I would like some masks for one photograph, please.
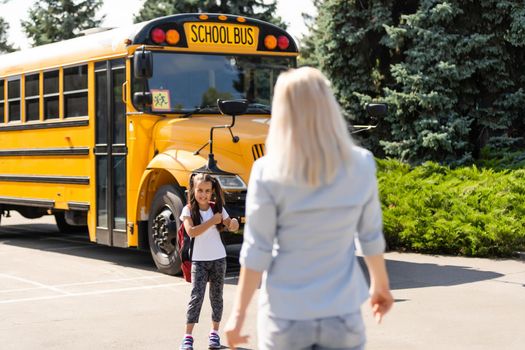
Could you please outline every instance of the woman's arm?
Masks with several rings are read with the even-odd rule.
[[[235,349],[236,345],[247,341],[248,335],[241,335],[241,329],[244,323],[247,308],[256,290],[260,284],[262,273],[268,270],[273,258],[272,252],[276,235],[277,223],[277,207],[270,191],[261,179],[264,157],[254,163],[248,186],[246,201],[246,224],[244,228],[244,238],[239,259],[241,266],[239,281],[233,309],[225,330],[227,341],[231,349]]]
[[[225,328],[225,333],[228,345],[231,349],[235,349],[237,345],[248,342],[249,336],[247,335],[241,335],[241,330],[244,323],[246,312],[252,298],[261,281],[262,273],[245,267],[241,267],[238,285],[233,309],[229,319]]]
[[[380,323],[383,317],[391,308],[394,301],[390,291],[388,276],[383,255],[365,256],[364,259],[370,274],[370,302],[373,314],[377,322]]]
[[[184,217],[184,221],[183,221],[185,229],[188,235],[193,238],[200,235],[213,226],[222,222],[222,215],[219,213],[215,213],[213,217],[201,224],[194,226],[191,217]]]

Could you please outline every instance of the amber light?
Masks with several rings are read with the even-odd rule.
[[[278,47],[282,50],[284,50],[288,48],[289,46],[289,39],[285,36],[282,35],[278,37],[277,42]]]
[[[241,23],[247,22],[245,21],[247,20],[243,17],[237,17],[237,21]]]
[[[151,31],[151,39],[154,43],[159,44],[163,43],[164,42],[166,38],[166,34],[163,29],[158,28],[156,28]]]
[[[264,40],[264,44],[266,48],[270,50],[274,50],[276,48],[277,44],[277,40],[275,36],[271,35],[267,35]]]
[[[218,19],[223,21],[227,20],[227,17],[224,15],[220,15],[219,14]]]
[[[201,15],[199,15],[199,19],[203,20],[207,20],[208,18],[208,16],[203,14]]]
[[[166,32],[166,39],[165,39],[168,44],[173,45],[177,44],[179,42],[180,38],[179,32],[173,29],[171,29]]]

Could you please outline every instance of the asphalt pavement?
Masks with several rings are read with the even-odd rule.
[[[13,213],[11,218],[3,219],[0,228],[0,349],[177,349],[184,327],[186,306],[191,286],[181,278],[163,275],[157,272],[148,253],[102,246],[90,243],[85,235],[63,235],[57,232],[52,218],[48,217],[30,222]],[[380,325],[373,320],[369,306],[365,304],[363,308],[368,337],[368,349],[525,349],[525,261],[508,259],[497,260],[389,252],[385,255],[396,304]],[[231,258],[224,293],[226,319],[232,304],[237,280],[238,265]],[[201,316],[202,322],[195,328],[196,350],[205,349],[210,313],[209,303],[206,299]],[[253,336],[243,349],[256,349],[256,302],[251,303],[245,330]]]

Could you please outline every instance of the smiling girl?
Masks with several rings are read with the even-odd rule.
[[[238,231],[239,223],[235,218],[231,220],[223,205],[223,194],[219,182],[209,174],[200,173],[191,175],[188,196],[188,205],[183,208],[180,218],[189,236],[194,239],[191,274],[192,284],[191,298],[189,303],[187,312],[186,333],[180,347],[181,350],[193,350],[193,339],[192,334],[194,326],[198,321],[205,293],[207,282],[210,281],[210,301],[212,309],[212,327],[209,337],[209,349],[221,349],[218,332],[223,310],[223,289],[226,266],[226,252],[220,236],[220,230],[225,227],[231,232]],[[216,202],[211,202],[214,196]]]

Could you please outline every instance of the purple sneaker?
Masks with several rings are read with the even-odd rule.
[[[182,350],[193,350],[193,337],[189,336],[185,336],[179,349]]]
[[[216,333],[210,333],[209,338],[209,349],[221,349],[220,338],[218,334]]]

